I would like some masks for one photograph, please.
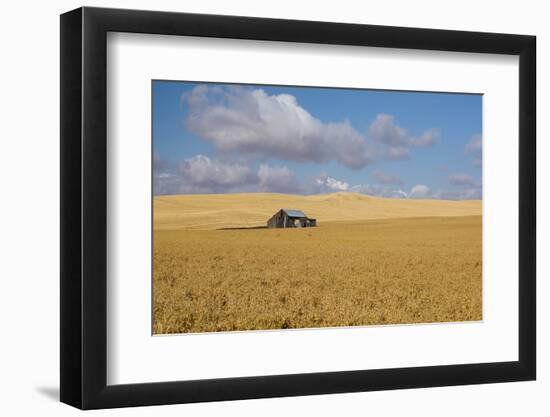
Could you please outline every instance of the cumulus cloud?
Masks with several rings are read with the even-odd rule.
[[[417,199],[432,198],[433,196],[430,188],[424,185],[415,185],[408,193],[402,189],[393,187],[391,185],[369,184],[358,184],[349,187],[349,191],[375,196],[390,198]]]
[[[294,96],[287,94],[270,95],[261,89],[251,89],[243,87],[218,87],[199,85],[181,98],[188,107],[188,114],[185,121],[188,128],[200,138],[213,144],[220,153],[237,155],[254,159],[265,159],[272,158],[291,161],[307,161],[319,163],[335,161],[351,169],[360,169],[380,158],[391,159],[404,159],[409,158],[409,148],[429,146],[438,141],[440,135],[438,129],[429,129],[417,137],[410,135],[407,130],[397,125],[391,115],[379,114],[365,133],[358,132],[347,120],[335,122],[324,122],[316,118],[300,105]]]
[[[239,164],[234,164],[212,159],[203,155],[198,155],[183,161],[179,165],[179,173],[181,177],[180,192],[185,193],[200,193],[223,192],[237,188],[242,188],[257,183],[257,175],[249,167]]]
[[[293,172],[287,166],[275,166],[261,163],[256,170],[242,163],[221,160],[203,155],[197,155],[174,164],[163,160],[154,153],[153,178],[154,195],[175,194],[199,194],[245,192],[271,192],[301,194],[311,194],[341,192],[354,192],[389,198],[434,198],[455,200],[464,199],[482,199],[481,185],[475,181],[471,183],[470,178],[456,174],[454,184],[461,189],[434,192],[426,185],[416,185],[408,192],[399,187],[401,183],[397,177],[384,174],[379,171],[375,174],[381,181],[376,184],[351,184],[346,181],[332,177],[324,173],[300,184]]]
[[[400,189],[396,189],[390,186],[377,184],[358,184],[350,187],[350,191],[369,195],[374,196],[384,197],[391,198],[408,198],[408,193]]]
[[[466,145],[465,150],[468,153],[476,153],[481,152],[482,148],[482,138],[481,134],[474,134]]]
[[[413,187],[412,188],[408,195],[409,198],[414,198],[418,199],[427,198],[431,197],[431,190],[428,186],[424,185],[417,185]]]
[[[351,185],[345,182],[337,180],[333,178],[327,177],[332,184],[345,184],[345,190],[341,190],[340,187],[331,187],[326,185],[330,182],[324,181],[325,187],[321,190],[323,192],[349,191],[374,196],[390,198],[415,199],[428,199],[461,200],[467,200],[482,199],[482,186],[476,185],[469,187],[465,186],[458,190],[442,190],[434,192],[430,187],[420,184],[413,186],[409,192],[403,190],[390,184],[361,184]]]
[[[378,114],[369,127],[368,132],[371,137],[381,143],[392,146],[400,146],[407,145],[409,141],[409,136],[406,129],[398,126],[394,123],[394,117],[387,114]]]
[[[482,199],[482,187],[473,187],[471,188],[467,188],[459,190],[445,190],[434,193],[434,198],[448,200],[477,200]]]
[[[472,155],[473,159],[472,160],[472,164],[476,166],[481,166],[482,162],[482,134],[475,134],[469,140],[465,147],[465,154]]]
[[[462,173],[454,173],[456,174],[451,174],[448,178],[450,184],[457,186],[475,187],[479,186],[479,184],[472,176]]]
[[[482,199],[482,184],[480,180],[470,175],[460,172],[452,173],[448,165],[443,165],[438,167],[438,171],[446,176],[448,184],[451,186],[450,189],[445,189],[433,192],[433,197],[438,199],[453,200],[476,199]]]
[[[414,136],[410,138],[410,142],[411,146],[422,147],[429,146],[433,145],[439,141],[441,134],[440,130],[432,128],[424,132],[418,137],[414,137]]]
[[[174,164],[168,162],[162,159],[157,151],[153,151],[153,191],[155,195],[166,194],[172,194],[177,192],[178,180],[176,175],[174,175],[175,168]]]
[[[473,199],[477,200],[478,199],[482,199],[482,188],[480,187],[473,187],[475,188],[471,188],[464,190],[459,199]]]
[[[431,129],[424,131],[419,137],[409,134],[408,130],[397,125],[394,120],[394,116],[382,113],[377,115],[375,119],[368,128],[368,136],[377,142],[387,146],[383,151],[383,156],[387,159],[407,159],[409,156],[409,151],[410,147],[424,147],[433,145],[440,139],[440,131],[437,129]]]
[[[348,121],[332,123],[325,123],[316,118],[299,105],[295,97],[287,94],[269,95],[262,89],[251,90],[242,87],[222,88],[213,88],[206,86],[198,86],[183,98],[190,107],[186,122],[187,127],[201,138],[214,144],[218,151],[226,153],[237,153],[254,157],[264,157],[295,161],[311,161],[320,163],[334,160],[350,168],[357,169],[366,166],[372,159],[365,137],[355,130]]]
[[[440,191],[436,196],[437,198],[454,200],[475,199],[482,199],[482,183],[469,175],[462,173],[456,173],[450,175],[448,178],[450,184],[460,189]]]
[[[256,172],[244,164],[218,160],[202,155],[196,155],[177,164],[170,165],[156,160],[155,165],[163,168],[154,170],[154,189],[155,195],[168,194],[183,194],[243,192],[274,192],[295,193],[302,192],[293,173],[286,167],[261,164]]]
[[[400,177],[395,175],[386,174],[383,172],[379,170],[375,170],[373,173],[374,178],[380,183],[383,184],[398,185],[402,185],[403,183]]]
[[[313,179],[313,193],[323,193],[345,191],[349,191],[350,187],[349,183],[335,179],[324,174],[321,174]]]
[[[390,160],[400,160],[409,159],[410,155],[409,148],[404,146],[389,146],[381,149],[380,155],[384,158]]]
[[[309,193],[327,193],[347,191],[369,195],[390,198],[426,198],[431,196],[431,190],[427,187],[423,185],[418,185],[412,188],[411,192],[407,192],[394,186],[399,184],[351,184],[345,181],[336,179],[325,174],[322,174],[313,178],[313,185],[308,188]]]
[[[286,167],[278,166],[272,167],[263,163],[259,168],[258,173],[259,188],[265,192],[271,192],[294,193],[300,192],[300,188],[293,173]]]

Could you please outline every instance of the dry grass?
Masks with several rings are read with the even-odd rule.
[[[197,229],[218,229],[226,227],[242,227],[263,226],[272,215],[281,208],[291,208],[303,210],[309,217],[316,218],[323,223],[342,220],[357,221],[380,219],[477,215],[481,215],[481,200],[461,201],[421,200],[409,200],[374,197],[356,193],[341,192],[339,193],[307,196],[267,193],[188,195],[181,195],[154,197],[154,230]]]
[[[176,210],[164,212],[162,206],[168,198],[155,199],[154,266],[154,334],[172,333],[267,329],[326,327],[399,323],[416,323],[482,320],[482,263],[480,202],[450,203],[447,213],[458,210],[468,214],[464,206],[477,215],[456,217],[398,218],[379,220],[356,220],[337,222],[323,219],[323,200],[321,195],[318,215],[303,204],[277,204],[302,209],[310,216],[318,216],[320,227],[304,229],[196,230],[199,221],[184,215],[185,222],[170,229],[164,221],[168,218],[174,219]],[[344,218],[353,211],[344,200],[341,209]],[[204,228],[212,229],[212,222],[220,216],[215,213]],[[223,212],[223,208],[211,205],[211,211]],[[231,226],[228,221],[213,222],[218,225]],[[417,210],[430,211],[434,207],[422,208],[418,203]],[[255,206],[251,205],[250,216],[255,216]],[[352,197],[349,202],[352,206],[358,202]],[[207,214],[199,210],[204,221]],[[188,203],[193,200],[182,196]],[[199,199],[196,208],[203,204]]]

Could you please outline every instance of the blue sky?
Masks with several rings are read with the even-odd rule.
[[[282,192],[306,194],[346,191],[391,197],[410,198],[481,199],[482,115],[482,95],[346,89],[160,81],[153,81],[154,194],[222,193],[245,192]]]

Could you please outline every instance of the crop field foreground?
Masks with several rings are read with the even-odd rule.
[[[482,319],[482,235],[481,202],[406,201],[347,195],[333,195],[311,197],[287,196],[291,198],[318,200],[316,205],[275,202],[273,208],[259,195],[250,196],[238,206],[243,212],[240,220],[236,220],[230,204],[215,206],[211,198],[231,199],[235,196],[183,196],[155,198],[154,257],[154,334],[272,329],[305,328],[407,323],[477,321]],[[319,226],[315,228],[289,229],[260,229],[256,217],[265,220],[280,207],[302,208],[311,218],[317,216]],[[411,203],[410,215],[425,214],[421,217],[404,217],[402,207]],[[273,195],[275,200],[283,195]]]

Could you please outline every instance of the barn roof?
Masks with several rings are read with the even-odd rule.
[[[293,209],[281,209],[290,217],[307,218],[307,217],[302,211]]]

